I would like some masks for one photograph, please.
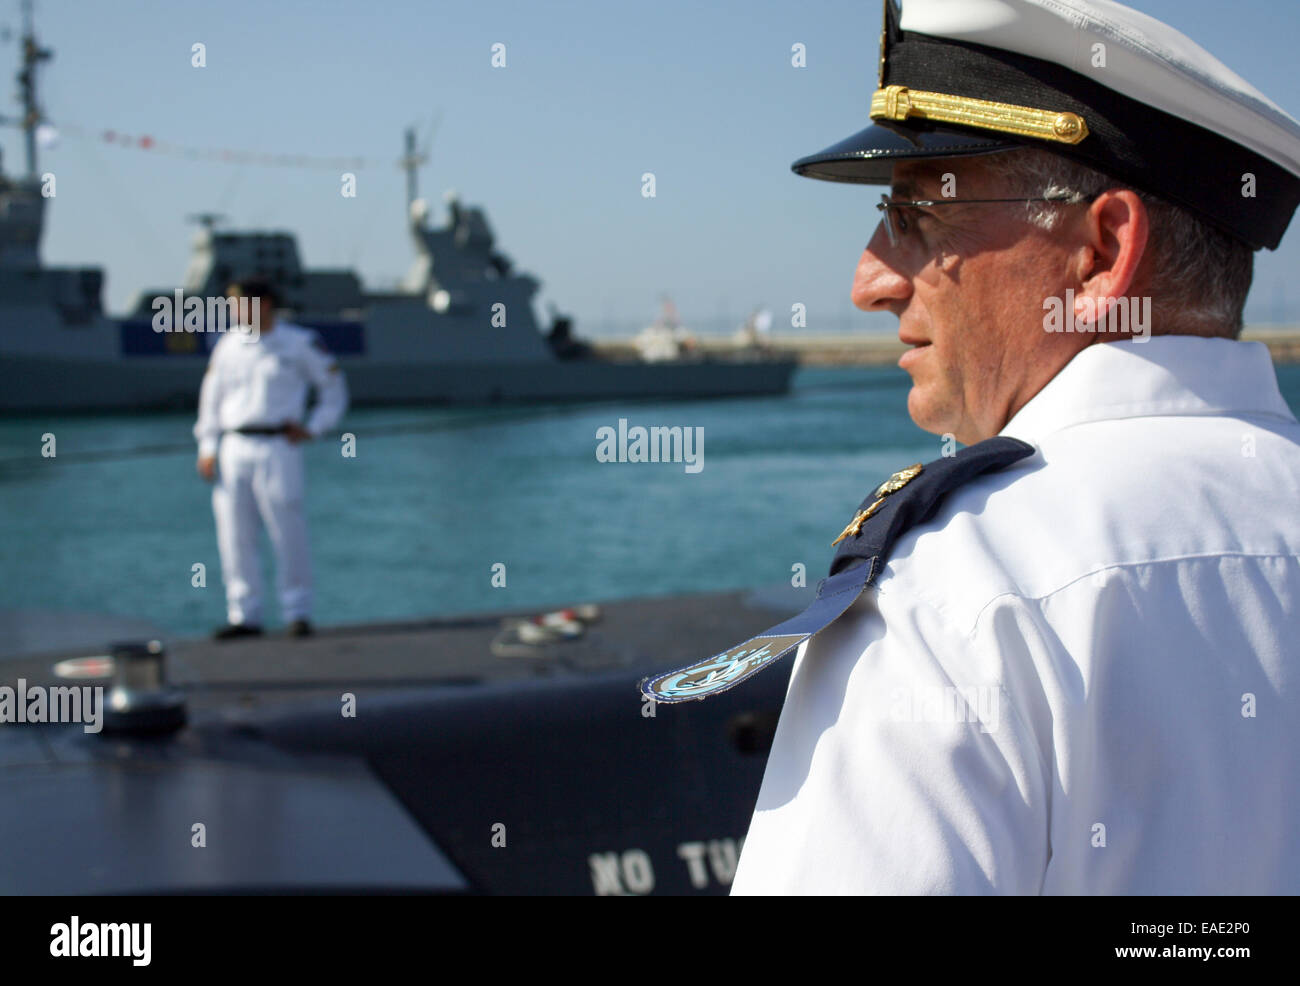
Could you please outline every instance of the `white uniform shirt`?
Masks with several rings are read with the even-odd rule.
[[[337,424],[346,410],[349,399],[344,378],[335,358],[324,348],[315,332],[277,319],[272,330],[258,335],[233,330],[222,336],[212,350],[200,393],[198,419],[194,431],[201,455],[215,455],[222,431],[253,426],[275,427],[286,422],[303,423],[309,386],[316,387],[317,402],[304,427],[316,438]]]
[[[1155,336],[1147,342],[1096,343],[1079,353],[1002,431],[1036,446],[1037,454],[953,491],[932,520],[899,538],[879,582],[842,617],[800,650],[732,891],[745,893],[1296,894],[1300,884],[1300,428],[1278,391],[1269,353],[1259,342]]]

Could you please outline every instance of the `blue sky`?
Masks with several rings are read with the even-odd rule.
[[[310,267],[355,266],[371,288],[392,284],[412,257],[403,228],[405,185],[397,165],[403,127],[440,118],[429,164],[420,173],[421,193],[438,203],[447,188],[487,208],[502,250],[544,283],[540,297],[576,315],[578,332],[633,329],[653,317],[661,293],[671,292],[686,322],[705,330],[732,325],[759,302],[783,314],[795,300],[807,305],[811,331],[893,327],[893,318],[858,314],[847,300],[852,269],[876,222],[870,189],[798,179],[789,162],[859,129],[874,84],[879,0],[706,3],[370,2],[327,0],[153,0],[42,0],[36,7],[38,35],[56,54],[43,71],[43,105],[63,136],[40,160],[58,178],[43,245],[48,263],[104,265],[107,305],[116,313],[141,289],[175,285],[185,269],[193,229],[186,216],[205,209],[226,213],[229,227],[294,230]],[[1300,2],[1286,0],[1141,0],[1135,6],[1190,35],[1294,115],[1300,114],[1295,42],[1300,35]],[[364,159],[355,200],[340,196],[340,171],[212,162],[121,147],[96,137],[107,129],[188,146]],[[1248,320],[1300,322],[1300,237],[1295,222],[1278,252],[1258,254]],[[18,50],[14,37],[0,45],[0,69],[12,95]],[[3,131],[4,165],[11,174],[23,164],[19,133]],[[0,22],[18,35],[18,2],[0,0]],[[790,67],[794,42],[807,45],[807,68]],[[657,198],[641,198],[640,177],[656,174]],[[505,43],[507,67],[491,68],[491,45]],[[206,45],[207,67],[191,67],[191,45]]]

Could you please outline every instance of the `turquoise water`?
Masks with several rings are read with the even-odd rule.
[[[690,402],[457,409],[368,409],[349,412],[343,428],[356,434],[356,458],[345,458],[335,443],[314,443],[308,450],[308,502],[316,575],[316,621],[321,625],[567,604],[581,601],[766,585],[789,579],[794,564],[806,564],[810,583],[825,573],[834,539],[865,495],[891,471],[940,454],[939,439],[917,429],[906,415],[907,375],[896,368],[802,369],[785,397]],[[200,634],[225,621],[209,488],[195,473],[190,414],[9,418],[0,421],[0,609],[97,612],[145,619],[176,635]],[[597,462],[597,429],[631,425],[703,428],[703,470],[689,474],[682,463]],[[1278,378],[1293,409],[1300,408],[1300,366],[1282,366]],[[190,584],[195,562],[207,566],[207,588]],[[42,435],[56,436],[56,457],[41,457]],[[491,585],[495,563],[505,564],[505,588]],[[270,599],[271,625],[277,623],[278,605]],[[274,585],[266,548],[267,586]]]

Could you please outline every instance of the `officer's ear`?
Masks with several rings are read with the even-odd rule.
[[[1074,225],[1078,239],[1075,272],[1081,286],[1075,290],[1075,318],[1081,323],[1104,318],[1116,299],[1128,296],[1147,282],[1149,219],[1145,205],[1134,191],[1116,188],[1103,191],[1092,201]]]

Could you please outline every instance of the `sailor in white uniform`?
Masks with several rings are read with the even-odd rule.
[[[293,637],[311,633],[312,577],[304,499],[305,483],[302,442],[320,437],[338,424],[349,403],[343,372],[314,331],[273,318],[279,300],[268,282],[249,279],[232,288],[232,297],[244,296],[260,306],[258,331],[226,331],[213,348],[200,394],[198,419],[194,431],[199,447],[198,471],[205,479],[214,480],[213,505],[227,604],[228,625],[215,633],[218,640],[261,633],[263,621],[258,529],[264,524],[275,552],[281,611]],[[309,417],[305,414],[308,390],[314,388],[317,399]]]
[[[892,187],[854,277],[855,305],[898,316],[913,420],[936,437],[934,462],[900,471],[875,490],[837,540],[840,552],[806,612],[712,659],[643,683],[645,692],[671,702],[705,698],[798,654],[732,890],[736,894],[1298,894],[1300,879],[1300,427],[1281,395],[1267,348],[1238,339],[1255,248],[1276,248],[1300,199],[1300,124],[1207,53],[1164,24],[1108,0],[905,0],[900,14],[889,3],[871,127],[793,166],[800,175]]]

